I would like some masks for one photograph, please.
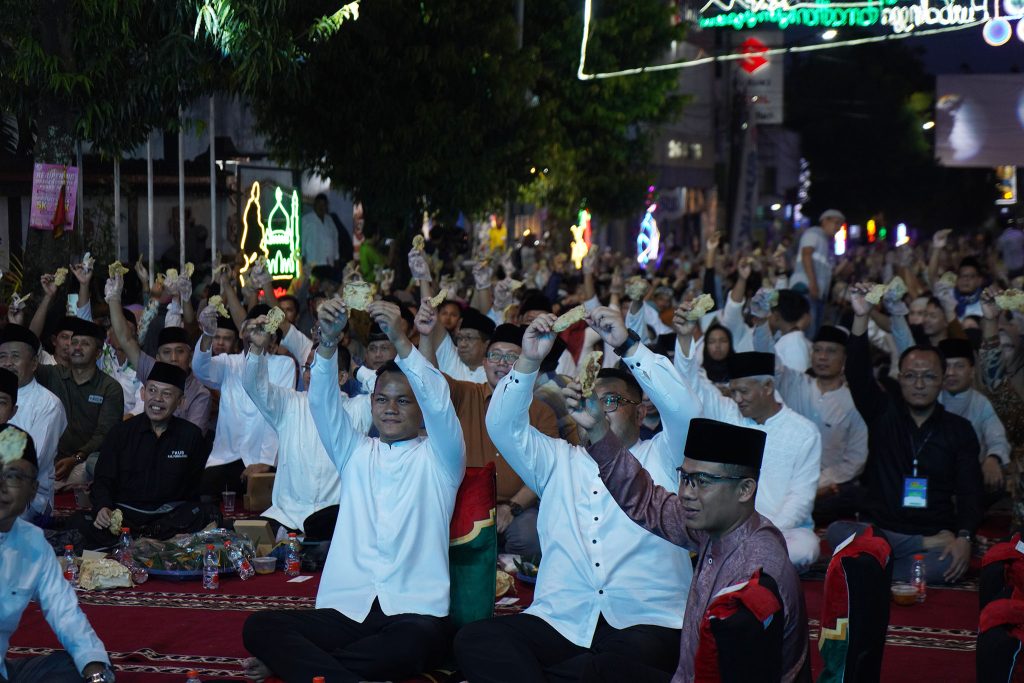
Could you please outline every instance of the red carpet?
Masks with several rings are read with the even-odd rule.
[[[300,584],[289,584],[282,572],[244,582],[227,578],[217,593],[202,593],[199,582],[174,583],[153,579],[136,589],[105,592],[78,592],[82,606],[110,653],[120,680],[125,683],[180,683],[189,669],[196,669],[202,678],[240,678],[240,663],[246,656],[240,637],[242,624],[250,612],[261,609],[311,609],[320,577]],[[974,641],[978,610],[976,591],[932,588],[924,604],[906,608],[893,605],[883,668],[883,681],[921,680],[954,683],[974,681]],[[44,653],[60,646],[34,603],[26,612],[12,642],[10,657]],[[811,632],[812,659],[815,676],[821,669],[817,654],[817,638],[822,582],[804,582]],[[517,585],[519,604],[499,610],[506,613],[516,611],[532,598],[532,586]]]

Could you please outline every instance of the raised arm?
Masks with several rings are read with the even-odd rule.
[[[655,484],[649,474],[609,428],[604,437],[589,447],[588,451],[599,467],[599,473],[609,492],[626,515],[638,525],[678,546],[694,549],[698,547],[698,539],[686,528],[686,513],[682,502],[677,495]]]
[[[126,319],[124,315],[122,306],[123,276],[119,274],[107,280],[104,290],[104,297],[109,306],[109,314],[111,325],[120,346],[132,367],[138,368],[139,358],[141,348],[136,338],[132,335]]]
[[[661,417],[666,437],[674,444],[685,443],[690,420],[701,415],[702,409],[700,400],[678,374],[670,361],[664,356],[656,354],[636,341],[625,353],[622,359],[656,407]],[[616,348],[627,341],[628,334],[619,313],[609,308],[601,307],[588,314],[587,320],[592,329],[598,333],[606,344]],[[673,449],[679,456],[677,466],[682,460],[682,449]]]
[[[43,295],[29,324],[29,328],[35,335],[41,339],[49,309],[57,293],[57,287],[54,283],[54,276],[51,274],[43,274],[40,279],[41,286],[43,290]]]
[[[847,346],[847,359],[845,367],[845,374],[855,405],[867,424],[870,424],[874,418],[886,409],[889,398],[876,381],[872,369],[867,332],[868,318],[871,306],[865,299],[865,295],[871,286],[863,284],[858,284],[851,287],[851,299],[855,316]]]
[[[572,448],[568,443],[542,434],[529,424],[529,409],[533,399],[533,389],[541,362],[550,351],[556,334],[551,329],[555,319],[553,314],[542,314],[533,321],[524,334],[522,354],[508,374],[496,386],[489,403],[486,418],[486,429],[497,449],[528,487],[541,496],[555,468],[558,458]]]
[[[339,472],[343,471],[356,448],[368,437],[354,429],[344,408],[338,383],[338,358],[336,348],[347,321],[347,310],[340,296],[336,295],[320,306],[321,342],[317,349],[317,357],[311,369],[309,396],[310,411],[321,441]]]
[[[191,364],[193,373],[198,380],[208,387],[214,389],[220,389],[226,374],[224,361],[222,357],[213,358],[212,353],[212,343],[217,324],[217,312],[214,306],[208,305],[200,312],[199,319],[202,335],[193,353]]]
[[[286,390],[273,385],[270,381],[266,349],[271,336],[261,329],[266,316],[260,316],[251,335],[250,345],[243,372],[242,383],[246,393],[257,407],[267,422],[277,429],[285,416]]]

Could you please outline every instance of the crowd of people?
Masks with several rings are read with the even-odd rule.
[[[722,595],[742,592],[776,605],[779,618],[744,641],[767,654],[756,659],[758,680],[809,681],[807,620],[798,575],[823,562],[821,554],[872,524],[891,543],[895,580],[908,581],[914,556],[923,555],[930,582],[955,583],[967,572],[974,534],[988,509],[1016,492],[1024,430],[1023,317],[997,295],[1024,275],[1024,233],[1011,226],[995,241],[945,230],[917,243],[851,245],[837,258],[834,239],[847,219],[831,209],[814,225],[777,244],[726,244],[715,234],[669,247],[643,270],[634,259],[594,246],[578,270],[568,258],[527,240],[502,252],[459,253],[443,238],[395,240],[386,251],[368,226],[351,262],[321,262],[281,291],[261,262],[243,272],[227,262],[200,280],[187,268],[151,276],[140,262],[131,270],[83,260],[41,279],[31,318],[25,298],[15,297],[0,335],[0,575],[15,597],[0,604],[0,650],[3,654],[28,600],[37,599],[66,651],[40,658],[0,659],[0,681],[111,681],[110,661],[60,571],[53,547],[110,548],[115,516],[138,535],[164,539],[217,521],[223,492],[244,493],[250,477],[275,472],[271,507],[256,511],[279,534],[330,542],[314,611],[255,612],[242,632],[252,680],[398,681],[438,664],[451,652],[466,681],[692,681],[709,654],[704,617]],[[534,600],[525,611],[452,628],[449,616],[449,526],[465,468],[492,464],[497,470],[496,528],[500,550],[540,563]],[[66,489],[90,502],[72,517],[54,516],[54,495]],[[351,284],[366,281],[375,285],[369,305],[348,295]],[[603,353],[594,378],[584,362],[594,350]],[[1016,525],[1022,518],[1022,501],[1011,496]]]

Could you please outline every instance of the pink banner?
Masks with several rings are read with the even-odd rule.
[[[30,219],[30,227],[43,230],[53,230],[55,221],[59,224],[61,214],[58,210],[61,196],[61,188],[65,188],[63,202],[63,214],[64,229],[73,230],[77,196],[78,168],[74,167],[48,164],[35,164],[33,178]]]

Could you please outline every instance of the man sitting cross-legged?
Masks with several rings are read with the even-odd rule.
[[[209,446],[200,429],[191,422],[174,414],[183,399],[186,374],[179,366],[156,361],[140,392],[144,407],[143,413],[117,425],[108,434],[101,447],[90,494],[93,505],[92,514],[82,514],[78,527],[85,538],[87,547],[102,547],[112,545],[116,539],[110,528],[112,514],[119,509],[123,515],[123,525],[137,530],[146,529],[146,535],[164,535],[155,531],[153,525],[173,515],[176,521],[168,528],[167,537],[178,531],[197,531],[204,521],[198,508],[201,478],[209,452]]]
[[[519,359],[493,391],[485,422],[495,445],[524,482],[541,497],[538,526],[542,557],[533,604],[524,612],[465,625],[455,639],[456,655],[463,674],[473,683],[575,680],[594,653],[613,652],[629,655],[634,662],[670,673],[676,667],[678,638],[692,569],[688,552],[641,530],[624,515],[601,482],[597,467],[582,447],[542,434],[528,423],[537,371],[554,344],[554,314],[540,313],[525,332]],[[688,422],[700,408],[696,398],[681,381],[668,360],[642,347],[636,334],[628,332],[619,312],[599,307],[588,314],[588,324],[621,356],[632,374],[611,368],[601,371],[592,390],[620,439],[664,487],[676,488]],[[651,441],[638,442],[643,389],[652,397],[666,425]]]
[[[341,477],[340,509],[314,611],[260,611],[247,619],[243,632],[244,643],[254,657],[246,662],[246,675],[259,680],[273,674],[290,683],[306,682],[319,675],[330,681],[403,680],[424,670],[447,653],[450,631],[448,620],[450,587],[448,561],[449,527],[466,462],[462,433],[444,377],[414,348],[402,329],[399,307],[387,302],[372,302],[367,312],[388,336],[398,353],[394,362],[381,365],[371,400],[373,421],[381,437],[372,438],[353,429],[338,390],[337,346],[348,316],[341,297],[335,297],[320,307],[321,341],[310,377],[309,406],[318,432]],[[421,423],[429,436],[420,436]]]
[[[114,681],[106,650],[80,608],[73,586],[63,578],[60,564],[40,529],[19,517],[32,499],[38,486],[36,479],[37,460],[31,437],[16,427],[2,424],[0,431],[21,435],[20,444],[7,433],[5,446],[0,447],[0,584],[3,588],[3,598],[0,602],[0,681],[7,683],[78,683],[85,679],[91,681]],[[38,602],[32,609],[41,611],[66,651],[26,658],[6,659],[10,640],[31,600]]]

